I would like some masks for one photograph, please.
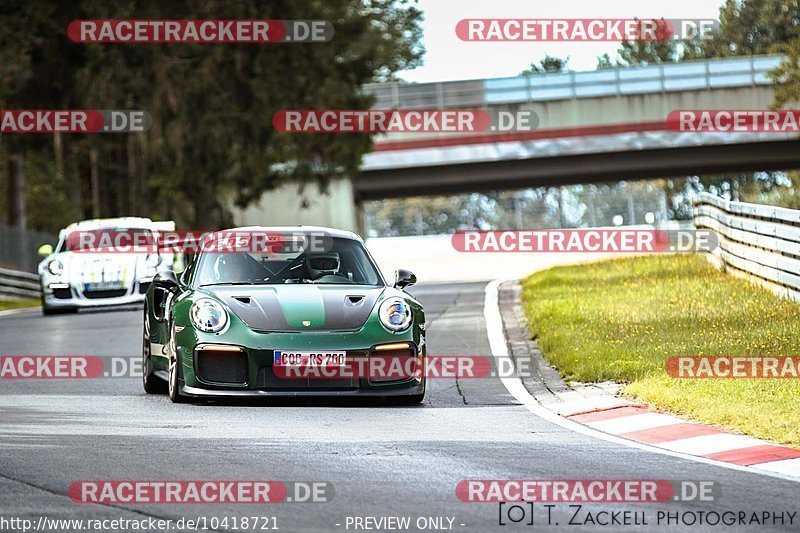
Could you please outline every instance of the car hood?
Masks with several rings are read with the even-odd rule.
[[[386,287],[370,287],[346,285],[322,285],[298,284],[294,285],[231,286],[205,287],[204,289],[226,304],[241,320],[253,329],[277,331],[341,330],[350,330],[359,328],[365,324],[375,304]]]

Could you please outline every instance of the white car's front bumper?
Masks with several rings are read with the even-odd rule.
[[[118,289],[95,291],[85,291],[84,288],[73,283],[50,282],[42,284],[42,292],[45,305],[52,308],[82,308],[140,303],[144,301],[149,282],[141,283],[137,280],[129,287]]]

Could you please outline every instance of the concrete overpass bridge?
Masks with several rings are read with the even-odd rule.
[[[259,204],[236,214],[239,223],[316,223],[355,229],[360,227],[359,202],[386,198],[583,183],[624,179],[640,179],[733,171],[768,170],[800,167],[800,142],[796,135],[769,133],[695,133],[670,131],[664,120],[670,112],[679,109],[768,109],[774,97],[769,73],[780,63],[780,56],[759,56],[585,72],[538,74],[507,78],[420,84],[386,83],[365,87],[376,96],[375,109],[479,109],[535,112],[540,123],[534,131],[469,134],[402,133],[376,136],[374,151],[364,158],[360,176],[332,184],[328,197],[308,189],[302,199],[293,186],[267,194]],[[284,206],[279,212],[268,208],[271,204]],[[286,215],[287,205],[298,207]],[[303,211],[299,204],[311,204]]]

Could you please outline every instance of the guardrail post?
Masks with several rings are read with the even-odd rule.
[[[570,71],[570,79],[571,97],[574,99],[578,98],[577,97],[577,91],[575,73],[574,71]]]

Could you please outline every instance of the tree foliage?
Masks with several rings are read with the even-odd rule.
[[[51,2],[44,0],[6,0],[0,8],[0,109],[144,109],[153,116],[153,129],[143,134],[61,135],[63,158],[58,169],[53,135],[4,135],[0,142],[7,153],[25,153],[27,161],[46,163],[41,171],[62,177],[65,187],[51,187],[42,199],[33,192],[28,204],[69,203],[69,217],[91,215],[90,151],[96,151],[100,178],[102,216],[131,214],[173,218],[202,228],[230,223],[229,205],[248,205],[270,189],[285,182],[319,183],[323,188],[330,179],[355,174],[372,141],[368,134],[339,134],[335,136],[279,133],[270,125],[274,112],[283,109],[369,109],[372,99],[361,91],[363,84],[392,78],[397,71],[419,65],[424,50],[421,46],[421,13],[411,0],[277,0],[267,3],[244,0],[177,0],[166,2],[135,0],[119,3],[94,0]],[[281,44],[82,44],[70,42],[65,31],[70,20],[81,19],[318,19],[331,21],[336,33],[329,43]],[[31,218],[34,226],[52,230],[62,223]],[[37,179],[37,163],[28,174]]]
[[[538,64],[534,62],[531,63],[529,68],[522,71],[520,75],[544,73],[557,73],[567,70],[569,61],[569,57],[561,58],[546,54],[545,57],[540,60]]]
[[[790,41],[797,38],[800,33],[798,26],[800,22],[800,2],[796,0],[727,0],[720,10],[720,29],[713,39],[708,41],[704,49],[706,57],[742,56],[777,53],[783,52]]]

